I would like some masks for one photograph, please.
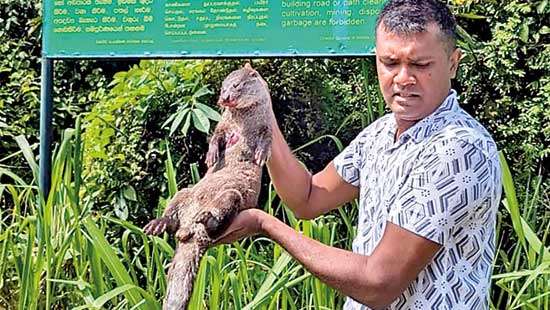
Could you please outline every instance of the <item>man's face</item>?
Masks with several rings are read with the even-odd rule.
[[[378,78],[384,99],[394,114],[399,125],[418,121],[432,113],[446,97],[450,89],[450,80],[455,77],[457,67],[460,55],[458,48],[449,55],[448,48],[441,38],[439,29],[433,23],[427,27],[427,31],[407,36],[399,36],[390,32],[386,32],[382,24],[378,28],[376,39],[376,54]]]

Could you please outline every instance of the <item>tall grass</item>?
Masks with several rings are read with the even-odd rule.
[[[64,131],[61,142],[54,152],[53,158],[51,194],[45,199],[41,196],[36,185],[38,173],[38,169],[32,149],[22,135],[16,139],[27,163],[35,178],[28,184],[5,168],[0,167],[0,176],[12,182],[0,184],[0,201],[9,201],[13,208],[9,210],[2,208],[0,224],[0,287],[2,307],[20,309],[51,309],[82,305],[80,308],[98,308],[105,306],[112,308],[145,308],[150,309],[161,308],[154,295],[156,289],[148,284],[140,285],[139,278],[132,272],[136,265],[124,264],[123,248],[114,247],[107,241],[106,234],[108,220],[92,212],[91,207],[84,198],[81,203],[79,196],[85,194],[80,175],[81,167],[82,146],[80,138],[80,122],[77,120],[77,128]],[[143,242],[159,247],[159,242],[142,237]],[[160,266],[152,264],[152,269]]]
[[[93,210],[86,187],[81,180],[82,145],[78,121],[77,128],[66,131],[54,153],[52,187],[51,194],[46,200],[40,197],[36,184],[38,174],[33,147],[21,136],[16,139],[22,151],[16,156],[23,156],[35,178],[27,183],[8,168],[0,165],[0,201],[7,202],[10,208],[0,207],[0,308],[15,309],[161,309],[160,301],[166,290],[166,270],[173,253],[173,240],[167,236],[153,237],[144,235],[141,229],[132,223],[100,214]],[[310,275],[278,245],[263,237],[243,240],[232,245],[221,245],[209,250],[202,261],[189,309],[337,309],[342,307],[343,297]],[[499,249],[495,270],[492,308],[497,309],[508,308],[548,309],[550,297],[549,290],[549,249],[546,242],[549,230],[548,215],[541,219],[538,215],[547,214],[548,202],[541,177],[535,187],[529,190],[521,204],[515,196],[513,182],[503,160],[505,192],[506,196],[499,221]],[[276,196],[273,186],[269,185],[265,200],[260,207],[270,214],[274,214],[305,235],[329,245],[350,248],[355,233],[356,203],[311,221],[299,221]],[[167,182],[170,195],[176,193],[176,172],[169,153],[166,163]],[[332,139],[341,150],[342,145],[335,136],[323,136],[309,143],[315,143],[321,139]],[[195,183],[199,178],[198,168],[191,165]],[[156,211],[161,212],[164,207],[162,202]],[[514,245],[507,240],[518,241]]]
[[[493,279],[496,286],[494,290],[492,308],[497,309],[507,308],[512,309],[550,309],[550,247],[548,243],[550,228],[550,209],[548,193],[548,188],[544,188],[542,176],[537,176],[533,188],[527,187],[522,203],[518,199],[510,170],[504,157],[501,152],[500,157],[503,174],[502,178],[505,196],[503,203],[506,217],[499,214],[497,229],[500,235]]]
[[[69,307],[79,309],[160,309],[160,302],[166,288],[166,270],[173,253],[173,240],[166,235],[162,238],[146,236],[140,228],[131,223],[97,213],[87,198],[87,190],[81,179],[82,142],[80,138],[80,121],[76,129],[65,130],[60,145],[54,150],[51,195],[45,200],[41,197],[37,186],[38,170],[33,149],[22,136],[17,138],[22,153],[35,178],[27,183],[7,168],[0,166],[0,178],[5,181],[0,185],[0,200],[8,203],[12,208],[0,208],[0,308],[17,309],[52,309]],[[189,309],[299,309],[303,308],[330,309],[341,307],[342,299],[331,289],[314,278],[290,257],[282,248],[264,237],[240,241],[231,246],[223,245],[209,250],[202,261]],[[268,190],[268,198],[261,207],[269,213],[282,215],[295,228],[327,244],[349,246],[350,239],[339,232],[350,233],[352,214],[344,214],[345,224],[340,217],[329,215],[314,221],[298,221],[277,198],[271,184]],[[166,163],[166,175],[170,196],[176,192],[176,172],[169,154]],[[198,168],[192,164],[194,182],[199,180]],[[341,144],[335,136],[325,136],[318,139],[332,139],[341,149]],[[161,213],[164,206],[160,205],[157,211]]]

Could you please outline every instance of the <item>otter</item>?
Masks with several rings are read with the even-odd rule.
[[[151,221],[144,228],[144,232],[151,235],[158,235],[166,231],[175,235],[177,242],[175,254],[168,272],[167,292],[162,309],[186,309],[191,295],[200,260],[206,251],[227,227],[238,212],[256,206],[261,185],[262,167],[270,156],[272,139],[270,122],[271,104],[270,92],[264,79],[248,63],[242,68],[231,72],[223,81],[218,103],[224,110],[220,121],[217,125],[210,140],[206,159],[207,171],[202,180],[192,187],[180,190],[169,202],[162,217]]]

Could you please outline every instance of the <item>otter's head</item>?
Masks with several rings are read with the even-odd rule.
[[[269,95],[269,92],[266,83],[256,70],[252,68],[249,63],[246,63],[244,67],[230,73],[223,82],[218,103],[221,106],[233,109],[241,109],[253,106],[265,100],[260,100]]]

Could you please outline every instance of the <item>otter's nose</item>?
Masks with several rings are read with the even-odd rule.
[[[221,104],[228,101],[230,98],[230,93],[226,91],[222,91],[222,93],[220,95],[218,102],[218,104]]]

